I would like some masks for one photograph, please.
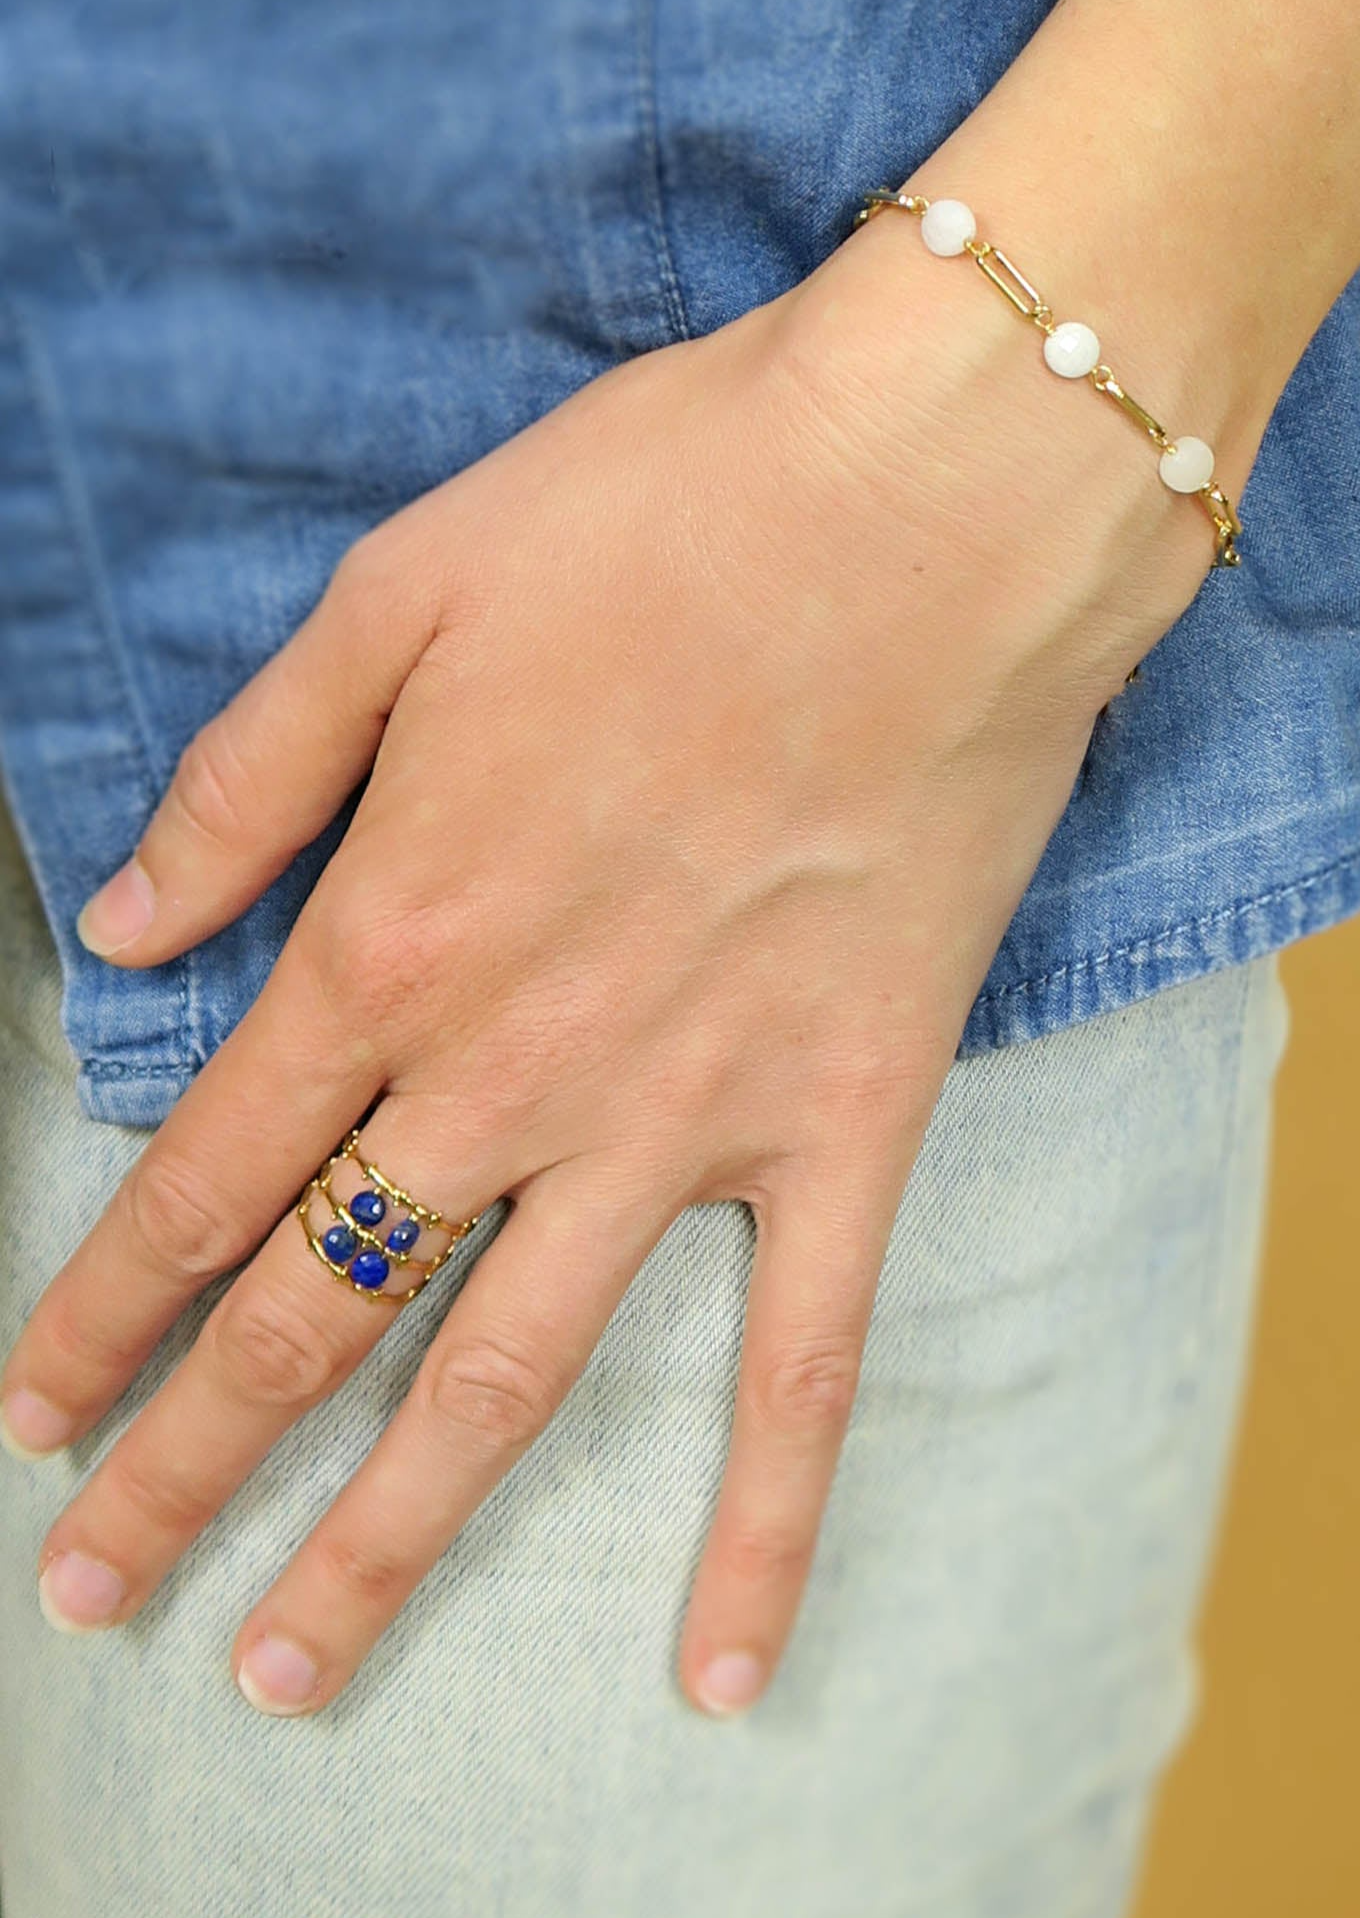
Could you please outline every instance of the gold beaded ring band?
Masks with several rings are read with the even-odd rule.
[[[1044,359],[1050,369],[1066,379],[1089,377],[1096,390],[1112,399],[1149,435],[1161,451],[1160,476],[1170,490],[1198,497],[1214,524],[1216,535],[1214,566],[1235,568],[1241,561],[1235,542],[1243,529],[1234,508],[1213,477],[1214,455],[1207,443],[1190,435],[1172,440],[1154,418],[1126,392],[1100,357],[1100,343],[1092,328],[1079,321],[1054,322],[1053,309],[1000,249],[976,237],[976,220],[969,206],[952,198],[931,201],[921,195],[881,188],[866,194],[852,224],[856,228],[889,206],[921,217],[923,242],[935,255],[950,256],[966,252],[1022,316],[1045,333]]]
[[[359,1155],[359,1132],[353,1129],[305,1190],[296,1208],[310,1248],[334,1278],[376,1303],[400,1305],[412,1299],[447,1260],[455,1244],[473,1229],[481,1214],[455,1224],[419,1202]],[[338,1196],[333,1186],[338,1170],[355,1189],[346,1197]],[[414,1279],[405,1290],[386,1290],[395,1267],[398,1277]]]

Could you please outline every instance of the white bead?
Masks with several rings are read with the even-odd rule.
[[[970,208],[959,200],[941,199],[932,202],[922,217],[921,230],[924,243],[933,254],[945,257],[963,253],[966,242],[976,237],[976,220]]]
[[[1073,379],[1084,377],[1098,365],[1100,360],[1100,345],[1097,335],[1090,327],[1081,322],[1067,321],[1058,325],[1045,338],[1043,350],[1045,360],[1050,369],[1064,378]]]
[[[1172,448],[1161,456],[1159,467],[1161,479],[1170,489],[1182,493],[1192,493],[1201,489],[1213,477],[1214,457],[1212,449],[1201,439],[1191,436],[1182,436],[1175,441]]]

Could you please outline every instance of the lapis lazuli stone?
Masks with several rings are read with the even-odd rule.
[[[409,1218],[397,1222],[388,1234],[386,1242],[389,1249],[395,1252],[407,1252],[415,1245],[420,1233],[420,1226],[416,1220]]]
[[[322,1237],[322,1247],[328,1259],[337,1264],[345,1264],[356,1251],[357,1239],[353,1231],[343,1224],[335,1224]]]
[[[389,1274],[389,1264],[385,1257],[377,1250],[365,1249],[354,1258],[349,1270],[354,1282],[365,1289],[375,1290],[383,1285]]]
[[[365,1226],[373,1227],[384,1217],[386,1210],[386,1203],[381,1194],[362,1189],[349,1201],[348,1208],[353,1217]]]

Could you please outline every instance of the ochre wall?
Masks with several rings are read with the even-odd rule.
[[[1291,1036],[1278,1083],[1270,1211],[1253,1377],[1237,1453],[1233,1488],[1200,1634],[1204,1691],[1199,1721],[1165,1783],[1136,1918],[1360,1918],[1360,919],[1289,947],[1282,966],[1292,1012]]]

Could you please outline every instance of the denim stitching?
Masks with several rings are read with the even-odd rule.
[[[1075,962],[981,996],[979,1003],[995,1003],[1005,997],[1037,989],[1069,973],[1098,967],[1134,951],[1154,948],[1164,940],[1189,930],[1235,918],[1292,895],[1301,895],[1340,870],[1360,865],[1360,851],[1334,862],[1299,882],[1283,885],[1208,914],[1167,927],[1153,935]],[[82,1069],[89,1079],[132,1080],[166,1078],[181,1075],[192,1069],[190,1060],[178,1064],[142,1066],[93,1058],[82,1061]]]
[[[18,305],[11,302],[10,309],[15,337],[19,343],[38,414],[45,427],[47,443],[66,511],[73,546],[85,566],[92,604],[117,669],[124,705],[135,723],[127,729],[135,747],[141,771],[142,797],[148,805],[155,802],[147,719],[137,699],[127,663],[127,650],[109,586],[108,574],[100,555],[89,501],[60,424],[60,412],[46,362],[33,330]]]
[[[655,0],[637,0],[638,106],[645,165],[643,185],[648,218],[672,343],[692,336],[667,229],[661,159],[655,72]]]
[[[1342,870],[1360,867],[1360,850],[1347,854],[1300,880],[1286,883],[1260,894],[1196,917],[1166,926],[1149,935],[1061,965],[1048,972],[1011,984],[1002,985],[979,997],[979,1004],[994,1004],[1005,998],[1041,988],[1070,975],[1089,970],[1098,971],[1111,961],[1137,953],[1153,951],[1165,941],[1190,931],[1197,931],[1238,918],[1258,908],[1307,892]]]
[[[88,496],[63,428],[58,399],[37,334],[16,302],[7,303],[14,336],[17,341],[65,509],[72,544],[83,567],[91,606],[115,669],[115,678],[129,722],[126,729],[138,763],[143,808],[149,812],[155,804],[156,791],[149,729],[129,670],[125,638],[117,614]],[[189,970],[193,955],[184,953],[175,960],[180,1011],[178,1042],[181,1056],[175,1070],[182,1072],[202,1049],[189,1046]]]
[[[82,1069],[90,1078],[106,1078],[116,1080],[182,1076],[193,1069],[192,1062],[188,1060],[163,1064],[136,1065],[118,1061],[108,1061],[95,1057],[81,1063]]]

